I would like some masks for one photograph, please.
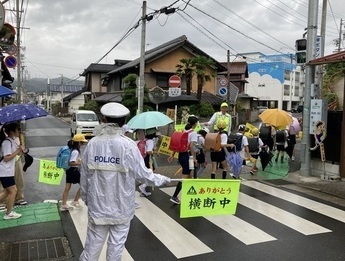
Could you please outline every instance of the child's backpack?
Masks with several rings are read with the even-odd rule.
[[[228,142],[226,143],[230,144],[234,144],[236,148],[236,152],[238,152],[242,150],[242,143],[243,135],[237,134],[230,134],[228,137]],[[229,147],[230,148],[227,148],[229,152],[234,152],[234,149],[233,149]]]
[[[137,143],[137,145],[141,155],[142,155],[143,158],[145,158],[146,154],[146,140],[139,140]]]
[[[221,135],[218,133],[207,133],[205,137],[205,141],[204,146],[205,150],[210,151],[220,151],[221,149]]]
[[[169,150],[177,152],[184,152],[188,151],[188,136],[191,131],[193,131],[194,130],[191,130],[187,131],[174,131],[171,137],[170,141]]]
[[[57,155],[56,160],[56,166],[57,168],[61,168],[65,170],[69,169],[70,167],[70,162],[71,150],[69,146],[64,146],[62,147],[61,147]]]
[[[253,138],[247,138],[248,140],[249,152],[252,153],[258,153],[259,151],[259,138],[251,137]]]
[[[262,124],[259,130],[259,138],[267,140],[268,139],[271,137],[272,137],[271,128],[273,127],[263,124]]]
[[[286,140],[286,134],[285,130],[278,130],[276,133],[276,144],[279,145],[284,145]]]

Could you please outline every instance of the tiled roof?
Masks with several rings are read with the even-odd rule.
[[[63,85],[63,92],[66,93],[74,93],[79,91],[83,89],[84,86],[80,85]],[[51,84],[49,85],[50,91],[51,92],[61,92],[61,85]]]
[[[325,56],[312,60],[309,63],[309,65],[316,65],[327,64],[332,63],[345,62],[345,51],[342,51],[340,52]]]
[[[230,74],[244,74],[246,79],[247,78],[249,77],[248,71],[248,67],[247,62],[243,61],[239,62],[231,62],[230,65]],[[221,62],[221,66],[222,64],[226,69],[227,67],[227,62]],[[226,72],[227,71],[223,72],[226,73]]]
[[[218,69],[219,70],[223,70],[225,69],[219,62],[212,58],[204,52],[188,41],[186,36],[184,34],[183,36],[176,38],[161,45],[145,52],[145,62],[148,63],[178,48],[186,45],[193,49],[195,54],[198,55],[202,55],[208,57],[209,57],[215,61],[215,64]],[[114,74],[120,71],[126,70],[127,69],[132,68],[140,64],[140,57],[114,70],[109,72],[108,74]]]

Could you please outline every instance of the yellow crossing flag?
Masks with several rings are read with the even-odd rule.
[[[194,217],[199,216],[226,215],[235,214],[238,200],[240,185],[240,180],[204,179],[184,179],[182,183],[181,200],[180,218]]]
[[[39,177],[39,182],[44,183],[51,185],[60,185],[61,183],[64,172],[64,170],[56,167],[56,161],[48,160],[40,160]]]

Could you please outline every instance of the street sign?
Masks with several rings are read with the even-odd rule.
[[[14,44],[10,45],[4,45],[1,47],[3,51],[10,55],[15,55],[17,52],[17,46]]]
[[[169,86],[175,88],[180,87],[181,83],[181,79],[178,75],[174,75],[170,77],[169,80]]]
[[[17,64],[17,60],[16,57],[10,55],[10,56],[5,57],[4,61],[6,66],[9,68],[15,68]]]
[[[219,85],[223,87],[224,87],[228,85],[228,81],[227,78],[223,77],[219,79]]]
[[[225,96],[227,93],[227,89],[228,88],[223,87],[219,88],[218,92],[220,94],[218,95]]]
[[[173,97],[180,96],[181,94],[181,88],[177,88],[179,87],[175,88],[169,88],[169,97]]]

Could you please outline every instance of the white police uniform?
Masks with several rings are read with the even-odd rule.
[[[135,179],[151,186],[160,186],[170,181],[170,178],[157,174],[153,174],[152,170],[146,168],[143,159],[135,142],[129,138],[123,135],[123,129],[113,124],[101,124],[97,131],[98,135],[91,139],[84,151],[81,167],[81,197],[88,206],[88,215],[89,219],[87,237],[84,250],[79,260],[98,260],[104,243],[108,236],[107,260],[117,261],[121,259],[122,252],[129,232],[130,222],[134,215],[135,207]],[[123,117],[130,113],[127,108],[120,104],[116,103],[112,103],[112,108],[106,105],[102,106],[101,113],[106,116]],[[127,110],[120,110],[124,108]]]

